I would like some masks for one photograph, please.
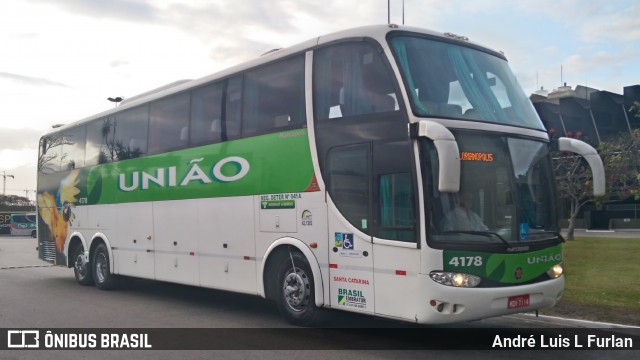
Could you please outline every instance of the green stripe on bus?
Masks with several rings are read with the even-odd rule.
[[[284,132],[269,134],[121,161],[46,176],[57,178],[47,182],[50,188],[40,189],[40,193],[47,191],[53,194],[62,192],[75,193],[75,205],[111,204],[120,203],[206,198],[306,191],[314,181],[314,173],[306,128]],[[77,188],[63,190],[69,186]]]
[[[553,266],[562,262],[562,245],[557,245],[552,247],[541,250],[531,252],[502,254],[467,251],[459,251],[445,250],[443,255],[444,267],[444,271],[471,274],[497,282],[513,284],[526,282],[534,279],[542,275]]]

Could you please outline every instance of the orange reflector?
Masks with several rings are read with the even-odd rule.
[[[318,245],[316,242],[313,242],[309,244],[310,247],[314,249],[316,249]]]

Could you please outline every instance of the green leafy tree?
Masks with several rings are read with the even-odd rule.
[[[627,133],[620,134],[620,136],[607,142],[602,142],[598,149],[604,165],[607,178],[607,195],[601,200],[609,200],[616,199],[623,200],[633,196],[640,201],[639,183],[640,185],[640,129],[635,129],[631,134]]]

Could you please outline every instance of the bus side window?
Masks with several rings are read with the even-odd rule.
[[[192,95],[191,110],[191,121],[188,131],[190,135],[190,142],[191,146],[206,144],[217,143],[222,140],[222,99],[223,89],[222,82],[212,84],[194,91]]]
[[[90,166],[107,163],[114,161],[115,151],[113,147],[113,138],[115,129],[114,127],[113,118],[104,118],[93,121],[87,125],[86,147],[85,166]]]
[[[61,134],[54,134],[45,136],[40,139],[40,147],[38,163],[38,172],[44,174],[48,174],[60,171],[62,152],[62,143],[64,139]]]
[[[187,147],[187,141],[186,134],[188,130],[189,114],[189,104],[190,98],[189,93],[184,93],[152,103],[149,110],[149,144],[148,153],[153,154],[176,150]]]
[[[86,126],[82,125],[67,130],[63,135],[62,145],[61,170],[69,170],[84,167],[85,163],[85,148]]]
[[[334,148],[329,152],[327,162],[328,186],[329,193],[336,206],[349,222],[357,228],[369,234],[370,183],[369,178],[370,174],[369,167],[370,148],[368,143],[363,145],[351,145]]]
[[[374,233],[378,238],[408,242],[417,242],[416,224],[417,224],[412,173],[411,153],[410,142],[406,140],[390,141],[374,141],[373,146],[373,178],[377,181],[373,188],[374,208],[376,229]]]
[[[314,112],[317,119],[321,120],[378,113],[390,112],[399,110],[393,82],[381,56],[373,46],[365,42],[347,43],[316,50],[314,54]]]
[[[304,57],[299,56],[249,71],[245,75],[245,82],[243,108],[243,136],[281,130],[286,127],[300,127],[306,123],[305,115],[304,90]]]
[[[147,153],[147,137],[148,119],[149,115],[147,106],[141,106],[116,115],[114,141],[112,145],[115,151],[116,160],[123,160],[140,157]]]
[[[224,96],[225,96],[224,121],[226,133],[223,133],[223,140],[238,138],[240,136],[241,128],[242,102],[242,76],[238,76],[227,80],[227,87]]]

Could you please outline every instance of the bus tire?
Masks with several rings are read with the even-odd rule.
[[[117,285],[117,280],[116,275],[111,274],[110,261],[108,250],[104,243],[100,243],[96,248],[94,252],[91,264],[94,282],[97,287],[102,290],[109,290],[114,289]]]
[[[86,262],[84,256],[84,250],[83,245],[79,244],[74,247],[71,258],[73,262],[74,273],[76,281],[79,285],[85,286],[94,285],[93,274],[92,269],[90,263]]]
[[[31,233],[31,237],[33,238],[37,238],[37,234],[36,230],[33,230]]]
[[[321,309],[317,308],[315,304],[315,299],[314,280],[310,266],[304,255],[297,251],[292,251],[282,258],[276,268],[276,283],[274,289],[276,293],[275,299],[279,311],[289,323],[299,326],[308,326],[319,321]],[[295,264],[295,270],[293,264]]]

